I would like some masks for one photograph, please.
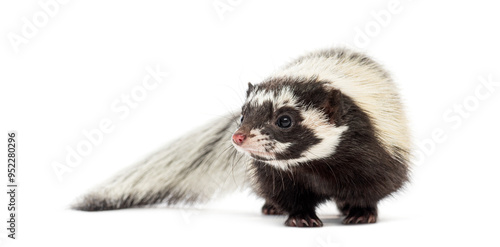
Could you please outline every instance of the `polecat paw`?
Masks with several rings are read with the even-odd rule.
[[[278,209],[274,206],[269,204],[264,204],[262,208],[262,213],[265,215],[283,215],[284,213],[283,211]]]
[[[348,214],[341,223],[346,224],[361,224],[372,223],[376,223],[377,219],[376,209],[351,209]]]
[[[286,226],[301,227],[319,227],[323,226],[323,224],[321,220],[315,216],[303,215],[290,215],[288,219],[286,220],[285,224]]]

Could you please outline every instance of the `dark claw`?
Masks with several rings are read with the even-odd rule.
[[[302,215],[295,215],[293,216],[289,216],[285,223],[286,226],[301,227],[319,227],[323,226],[323,224],[321,220],[316,216]]]

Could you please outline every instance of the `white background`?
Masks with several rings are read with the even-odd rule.
[[[11,246],[180,246],[205,246],[216,244],[233,246],[498,246],[500,169],[499,148],[500,131],[499,6],[489,1],[358,1],[245,1],[198,1],[71,1],[51,6],[49,13],[36,1],[1,1],[0,6],[0,91],[2,164],[6,165],[7,131],[18,130],[18,219],[17,239],[13,241],[6,238],[7,193],[1,192],[0,217],[0,245]],[[238,193],[196,209],[156,208],[90,213],[67,210],[68,206],[78,195],[177,136],[233,109],[240,107],[247,82],[257,83],[278,67],[305,52],[335,46],[346,46],[365,51],[391,71],[402,92],[411,122],[416,148],[416,158],[411,183],[406,189],[381,203],[379,222],[373,225],[343,226],[334,205],[321,206],[320,215],[326,225],[322,228],[298,229],[282,226],[285,218],[260,216],[261,200],[247,192]],[[53,169],[54,162],[64,163],[68,148],[75,148],[85,137],[82,132],[97,128],[104,118],[112,121],[113,127],[82,161],[59,179]],[[158,67],[170,74],[124,117],[110,106],[124,95],[134,92],[148,74],[147,66]],[[0,186],[7,185],[5,166],[0,175]],[[497,83],[488,90],[480,82],[484,80]],[[26,33],[26,20],[37,28]],[[222,13],[217,11],[213,4],[228,8]],[[19,43],[11,42],[14,36]]]

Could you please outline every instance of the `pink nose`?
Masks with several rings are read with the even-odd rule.
[[[246,138],[246,136],[245,135],[236,133],[232,137],[234,143],[238,145],[241,145]]]

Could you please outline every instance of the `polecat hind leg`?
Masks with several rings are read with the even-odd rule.
[[[284,214],[283,210],[280,209],[273,205],[267,201],[266,201],[262,208],[262,213],[265,215],[284,215]]]
[[[290,214],[288,218],[285,223],[286,226],[303,227],[319,227],[323,226],[323,225],[322,221],[318,218],[315,212],[313,211],[314,212],[302,213],[298,213]]]
[[[349,213],[350,205],[348,203],[341,201],[336,201],[336,204],[339,212],[344,216],[348,215]]]
[[[377,220],[377,209],[376,204],[375,206],[361,207],[349,207],[347,213],[347,215],[342,222],[344,224],[356,224],[375,223]]]

